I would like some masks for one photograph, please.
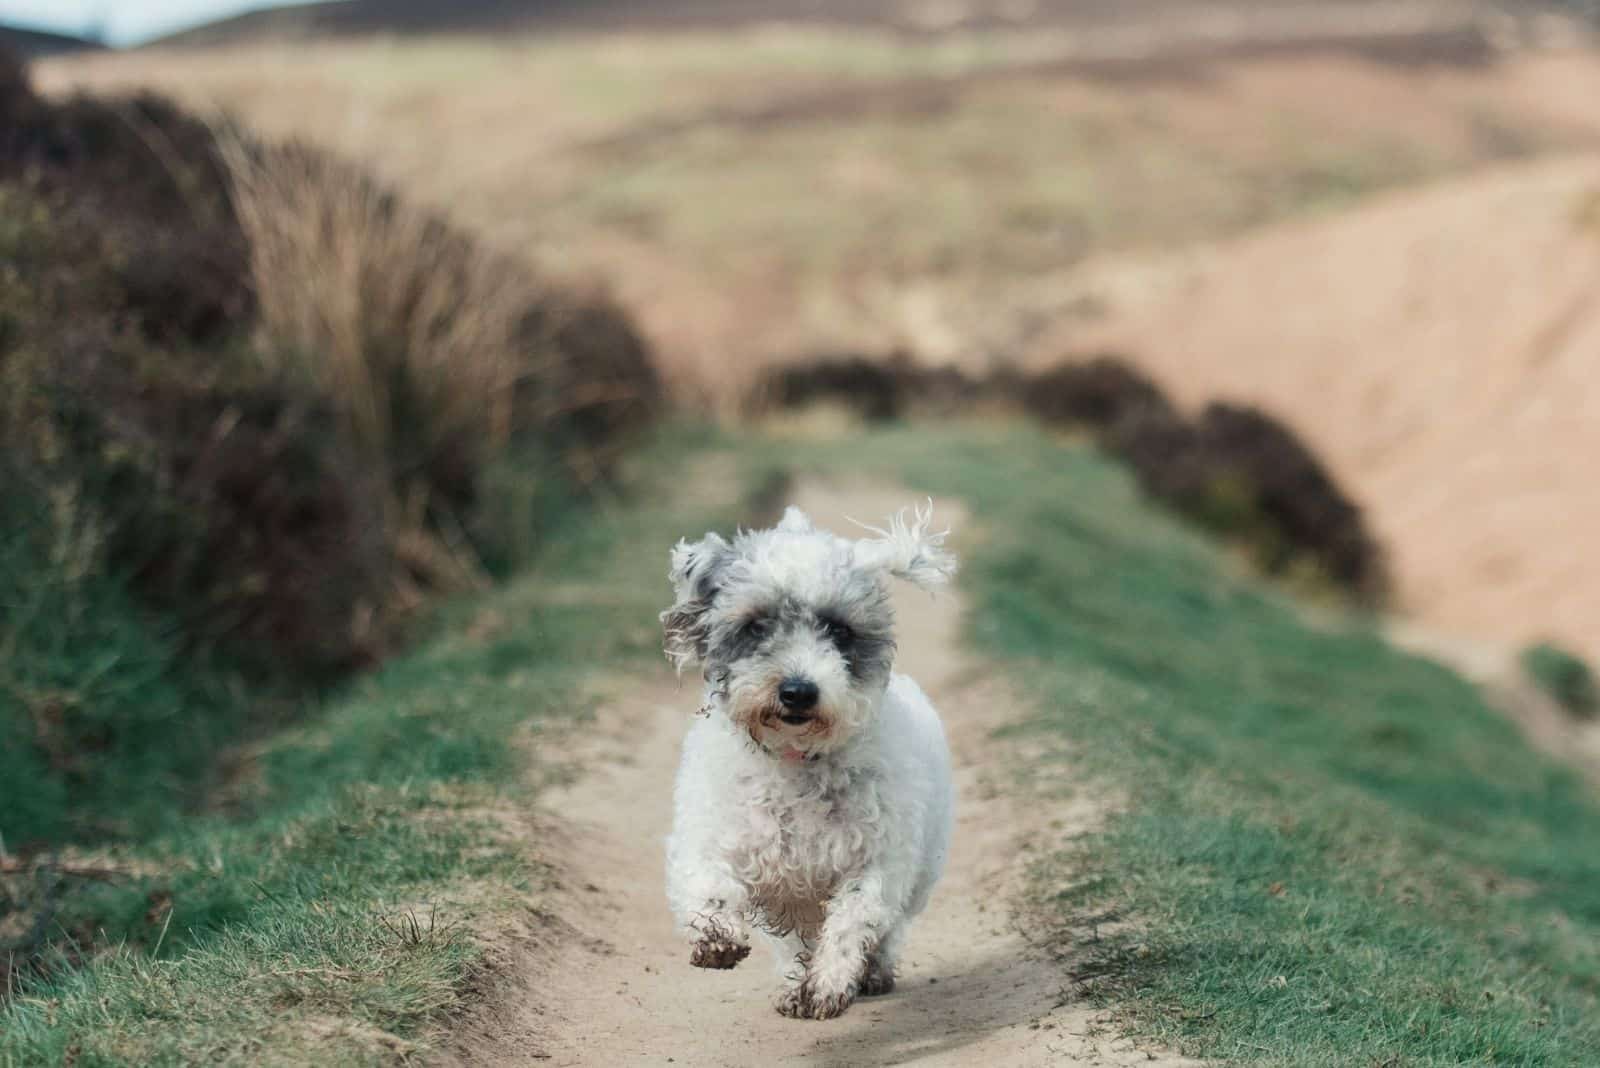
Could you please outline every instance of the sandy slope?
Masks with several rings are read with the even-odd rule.
[[[496,985],[482,1014],[467,1023],[452,1057],[459,1063],[589,1065],[677,1064],[699,1066],[916,1064],[920,1065],[1179,1064],[1188,1062],[1134,1049],[1097,1025],[1093,1012],[1070,999],[1060,967],[1039,957],[1014,928],[1006,903],[1026,854],[1019,845],[1044,834],[1058,836],[1093,824],[1104,812],[1093,799],[1060,806],[1020,806],[1006,795],[1002,745],[989,734],[1013,715],[995,683],[956,649],[960,596],[900,591],[901,667],[917,677],[943,711],[957,764],[960,811],[950,870],[911,937],[899,988],[887,997],[859,1001],[842,1019],[823,1023],[783,1019],[770,1006],[778,981],[764,948],[733,972],[705,972],[688,967],[688,950],[674,937],[663,891],[663,845],[678,745],[698,695],[691,681],[677,687],[664,673],[606,709],[575,755],[591,769],[575,784],[548,796],[549,817],[567,843],[559,849],[571,890],[558,912],[567,934],[552,951],[530,947],[510,956],[510,974]],[[879,515],[909,495],[891,490],[841,492],[814,485],[802,489],[798,501],[826,525],[843,526],[842,515]],[[947,501],[939,512],[961,526]]]
[[[1067,326],[1037,349],[1040,362],[1102,347],[1127,352],[1191,405],[1221,396],[1258,403],[1300,429],[1361,501],[1393,556],[1403,611],[1431,625],[1483,638],[1521,642],[1550,633],[1600,657],[1600,474],[1600,159],[1588,157],[1510,168],[1420,192],[1399,194],[1330,221],[1294,225],[1105,277],[1103,323]]]

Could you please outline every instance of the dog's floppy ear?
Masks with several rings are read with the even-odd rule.
[[[905,508],[889,519],[887,529],[867,527],[879,537],[857,541],[854,552],[858,565],[882,569],[889,574],[930,590],[948,582],[956,572],[958,565],[955,555],[943,547],[949,531],[931,531],[932,503],[930,498],[925,504],[916,507],[908,523]]]
[[[695,544],[683,539],[672,549],[668,576],[674,588],[675,603],[660,616],[664,632],[664,652],[679,673],[688,664],[704,656],[707,636],[707,616],[717,591],[722,574],[734,555],[727,541],[714,533],[709,533]]]

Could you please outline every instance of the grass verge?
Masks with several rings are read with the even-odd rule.
[[[957,425],[889,430],[826,443],[677,436],[634,461],[632,499],[552,538],[537,568],[502,592],[442,610],[433,639],[237,761],[216,811],[146,847],[107,858],[124,874],[60,918],[73,938],[53,974],[31,981],[0,1018],[0,1063],[393,1062],[427,1049],[479,980],[479,934],[537,903],[545,878],[517,822],[541,779],[563,769],[539,757],[541,735],[580,721],[608,677],[625,678],[657,657],[662,550],[674,534],[732,525],[736,498],[767,487],[776,468],[871,473],[966,502],[976,522],[962,537],[972,604],[968,638],[1032,700],[1017,733],[1076,772],[1079,790],[1113,791],[1128,803],[1103,829],[1080,839],[1036,842],[1030,912],[1077,981],[1078,996],[1105,999],[1131,1032],[1195,1055],[1259,1064],[1594,1064],[1600,1056],[1599,804],[1574,773],[1541,757],[1461,679],[1437,665],[1392,650],[1361,620],[1311,619],[1280,593],[1251,580],[1219,548],[1147,503],[1128,476],[1092,452],[1026,429]],[[683,476],[696,462],[711,465],[710,477]]]
[[[541,754],[541,737],[580,721],[611,684],[657,659],[664,531],[731,525],[744,489],[738,479],[716,480],[705,494],[677,493],[685,458],[701,444],[680,434],[661,439],[626,475],[627,501],[573,518],[548,544],[539,566],[498,593],[441,608],[431,638],[269,740],[236,755],[208,810],[176,821],[176,828],[136,847],[57,855],[36,871],[42,890],[88,867],[112,873],[107,882],[66,896],[55,911],[56,951],[13,980],[21,985],[0,1016],[0,1066],[201,1063],[394,1063],[426,1049],[450,1014],[469,1000],[480,973],[480,936],[536,904],[547,874],[529,850],[528,803],[542,782],[564,770]]]
[[[1076,979],[1078,994],[1115,1006],[1128,1030],[1191,1054],[1241,1063],[1315,1065],[1600,1064],[1600,804],[1576,774],[1534,752],[1470,685],[1440,665],[1393,650],[1361,619],[1313,620],[1286,597],[1251,580],[1217,547],[1148,504],[1127,476],[1091,453],[1022,429],[895,430],[816,451],[820,471],[876,467],[920,490],[963,498],[977,524],[964,535],[972,644],[1019,686],[1032,708],[1016,732],[1075,769],[1080,789],[1118,791],[1127,807],[1101,831],[1082,839],[1036,843],[1031,912]]]

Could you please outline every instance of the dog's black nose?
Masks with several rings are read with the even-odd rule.
[[[819,690],[816,684],[809,679],[787,678],[780,685],[778,693],[779,700],[787,713],[781,717],[785,722],[794,723],[803,722],[810,718],[807,713],[816,706],[819,696]]]

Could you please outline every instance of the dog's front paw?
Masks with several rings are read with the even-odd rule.
[[[853,1003],[856,997],[856,989],[852,986],[844,991],[825,995],[814,994],[810,1000],[810,1018],[818,1020],[832,1019],[844,1013]]]
[[[736,941],[730,938],[705,937],[692,945],[690,962],[693,967],[724,970],[733,968],[745,959],[751,951],[751,947],[747,944]]]
[[[780,1014],[788,1017],[821,1020],[832,1019],[844,1013],[855,1000],[857,992],[854,984],[840,991],[820,992],[809,979],[784,989],[776,999],[775,1008]]]
[[[707,915],[691,924],[695,939],[692,945],[690,962],[693,967],[722,970],[732,969],[746,958],[751,951],[747,934],[739,924],[723,915]]]
[[[781,1015],[792,1018],[803,1018],[806,1014],[805,1009],[807,1001],[801,984],[796,984],[781,991],[774,1003],[775,1010]]]

